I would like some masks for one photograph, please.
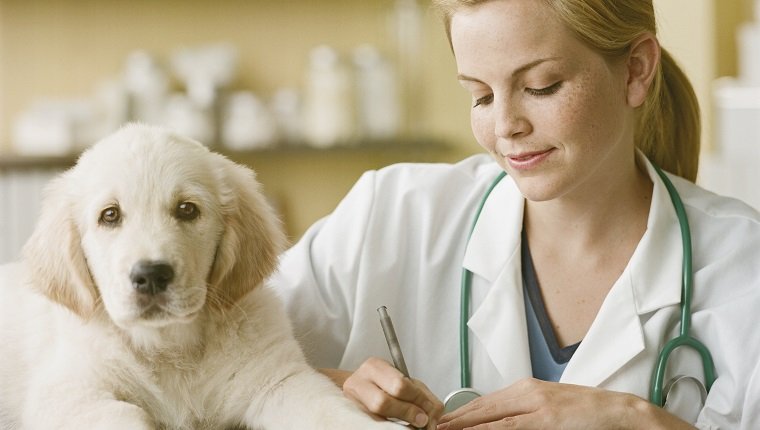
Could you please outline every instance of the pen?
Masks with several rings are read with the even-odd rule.
[[[394,365],[405,377],[410,378],[409,374],[400,346],[397,336],[394,329],[392,321],[385,306],[380,306],[377,310],[380,316],[380,322],[387,342]],[[416,430],[424,430],[417,428],[415,427]]]
[[[408,371],[392,321],[385,306],[381,306],[377,310],[380,316],[380,322],[387,342],[394,365],[404,376],[408,378],[410,377]]]

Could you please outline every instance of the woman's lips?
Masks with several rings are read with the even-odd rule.
[[[525,170],[535,168],[540,164],[553,152],[554,148],[551,148],[546,150],[520,153],[516,154],[507,154],[505,157],[511,167],[518,170]]]

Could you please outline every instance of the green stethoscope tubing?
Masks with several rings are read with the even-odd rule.
[[[460,314],[460,382],[462,388],[471,387],[471,381],[469,357],[469,331],[467,325],[470,303],[470,296],[472,272],[463,268],[461,283]],[[502,171],[492,183],[481,200],[478,207],[468,235],[468,242],[474,230],[483,208],[489,196],[493,190],[506,175],[506,171]]]
[[[716,378],[714,364],[710,351],[705,345],[689,334],[691,323],[691,312],[690,308],[693,290],[692,253],[691,234],[687,215],[681,199],[678,193],[670,180],[657,166],[652,164],[665,185],[675,209],[681,232],[683,250],[681,299],[680,306],[680,331],[678,336],[666,342],[659,354],[650,383],[650,402],[660,407],[664,406],[663,389],[665,372],[670,354],[676,349],[682,346],[692,347],[701,357],[704,373],[706,390],[709,391]],[[470,294],[472,278],[472,272],[463,268],[461,282],[460,319],[460,382],[462,388],[471,387],[471,381],[469,351],[469,331],[467,325],[470,303]],[[506,176],[506,172],[501,172],[488,188],[477,209],[468,237],[468,242],[474,230],[483,208],[489,196],[498,183]]]
[[[710,351],[705,345],[689,334],[691,323],[691,312],[690,308],[693,291],[692,255],[691,234],[687,215],[680,197],[672,183],[662,171],[655,165],[655,169],[665,185],[673,203],[679,221],[681,233],[683,250],[682,277],[682,288],[680,308],[681,315],[680,320],[680,332],[678,336],[670,340],[665,344],[658,357],[657,363],[652,376],[650,390],[650,402],[661,407],[664,403],[663,392],[664,376],[670,354],[679,347],[686,346],[693,348],[701,356],[705,380],[705,387],[708,392],[716,379],[713,360]]]

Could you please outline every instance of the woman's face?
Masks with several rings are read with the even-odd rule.
[[[451,19],[451,40],[458,68],[460,84],[472,94],[471,124],[476,139],[514,179],[523,194],[530,200],[539,201],[588,195],[600,184],[618,178],[622,170],[634,165],[633,132],[634,118],[633,109],[626,103],[626,86],[627,74],[624,61],[611,63],[579,41],[574,36],[543,2],[534,0],[496,0],[459,10]]]

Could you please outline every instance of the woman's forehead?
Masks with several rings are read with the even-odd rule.
[[[532,0],[498,0],[460,9],[452,16],[451,27],[452,46],[461,74],[467,74],[467,68],[471,65],[479,65],[498,59],[500,70],[514,70],[543,58],[572,58],[584,50],[585,46],[575,38],[574,34],[563,24],[543,2]]]

